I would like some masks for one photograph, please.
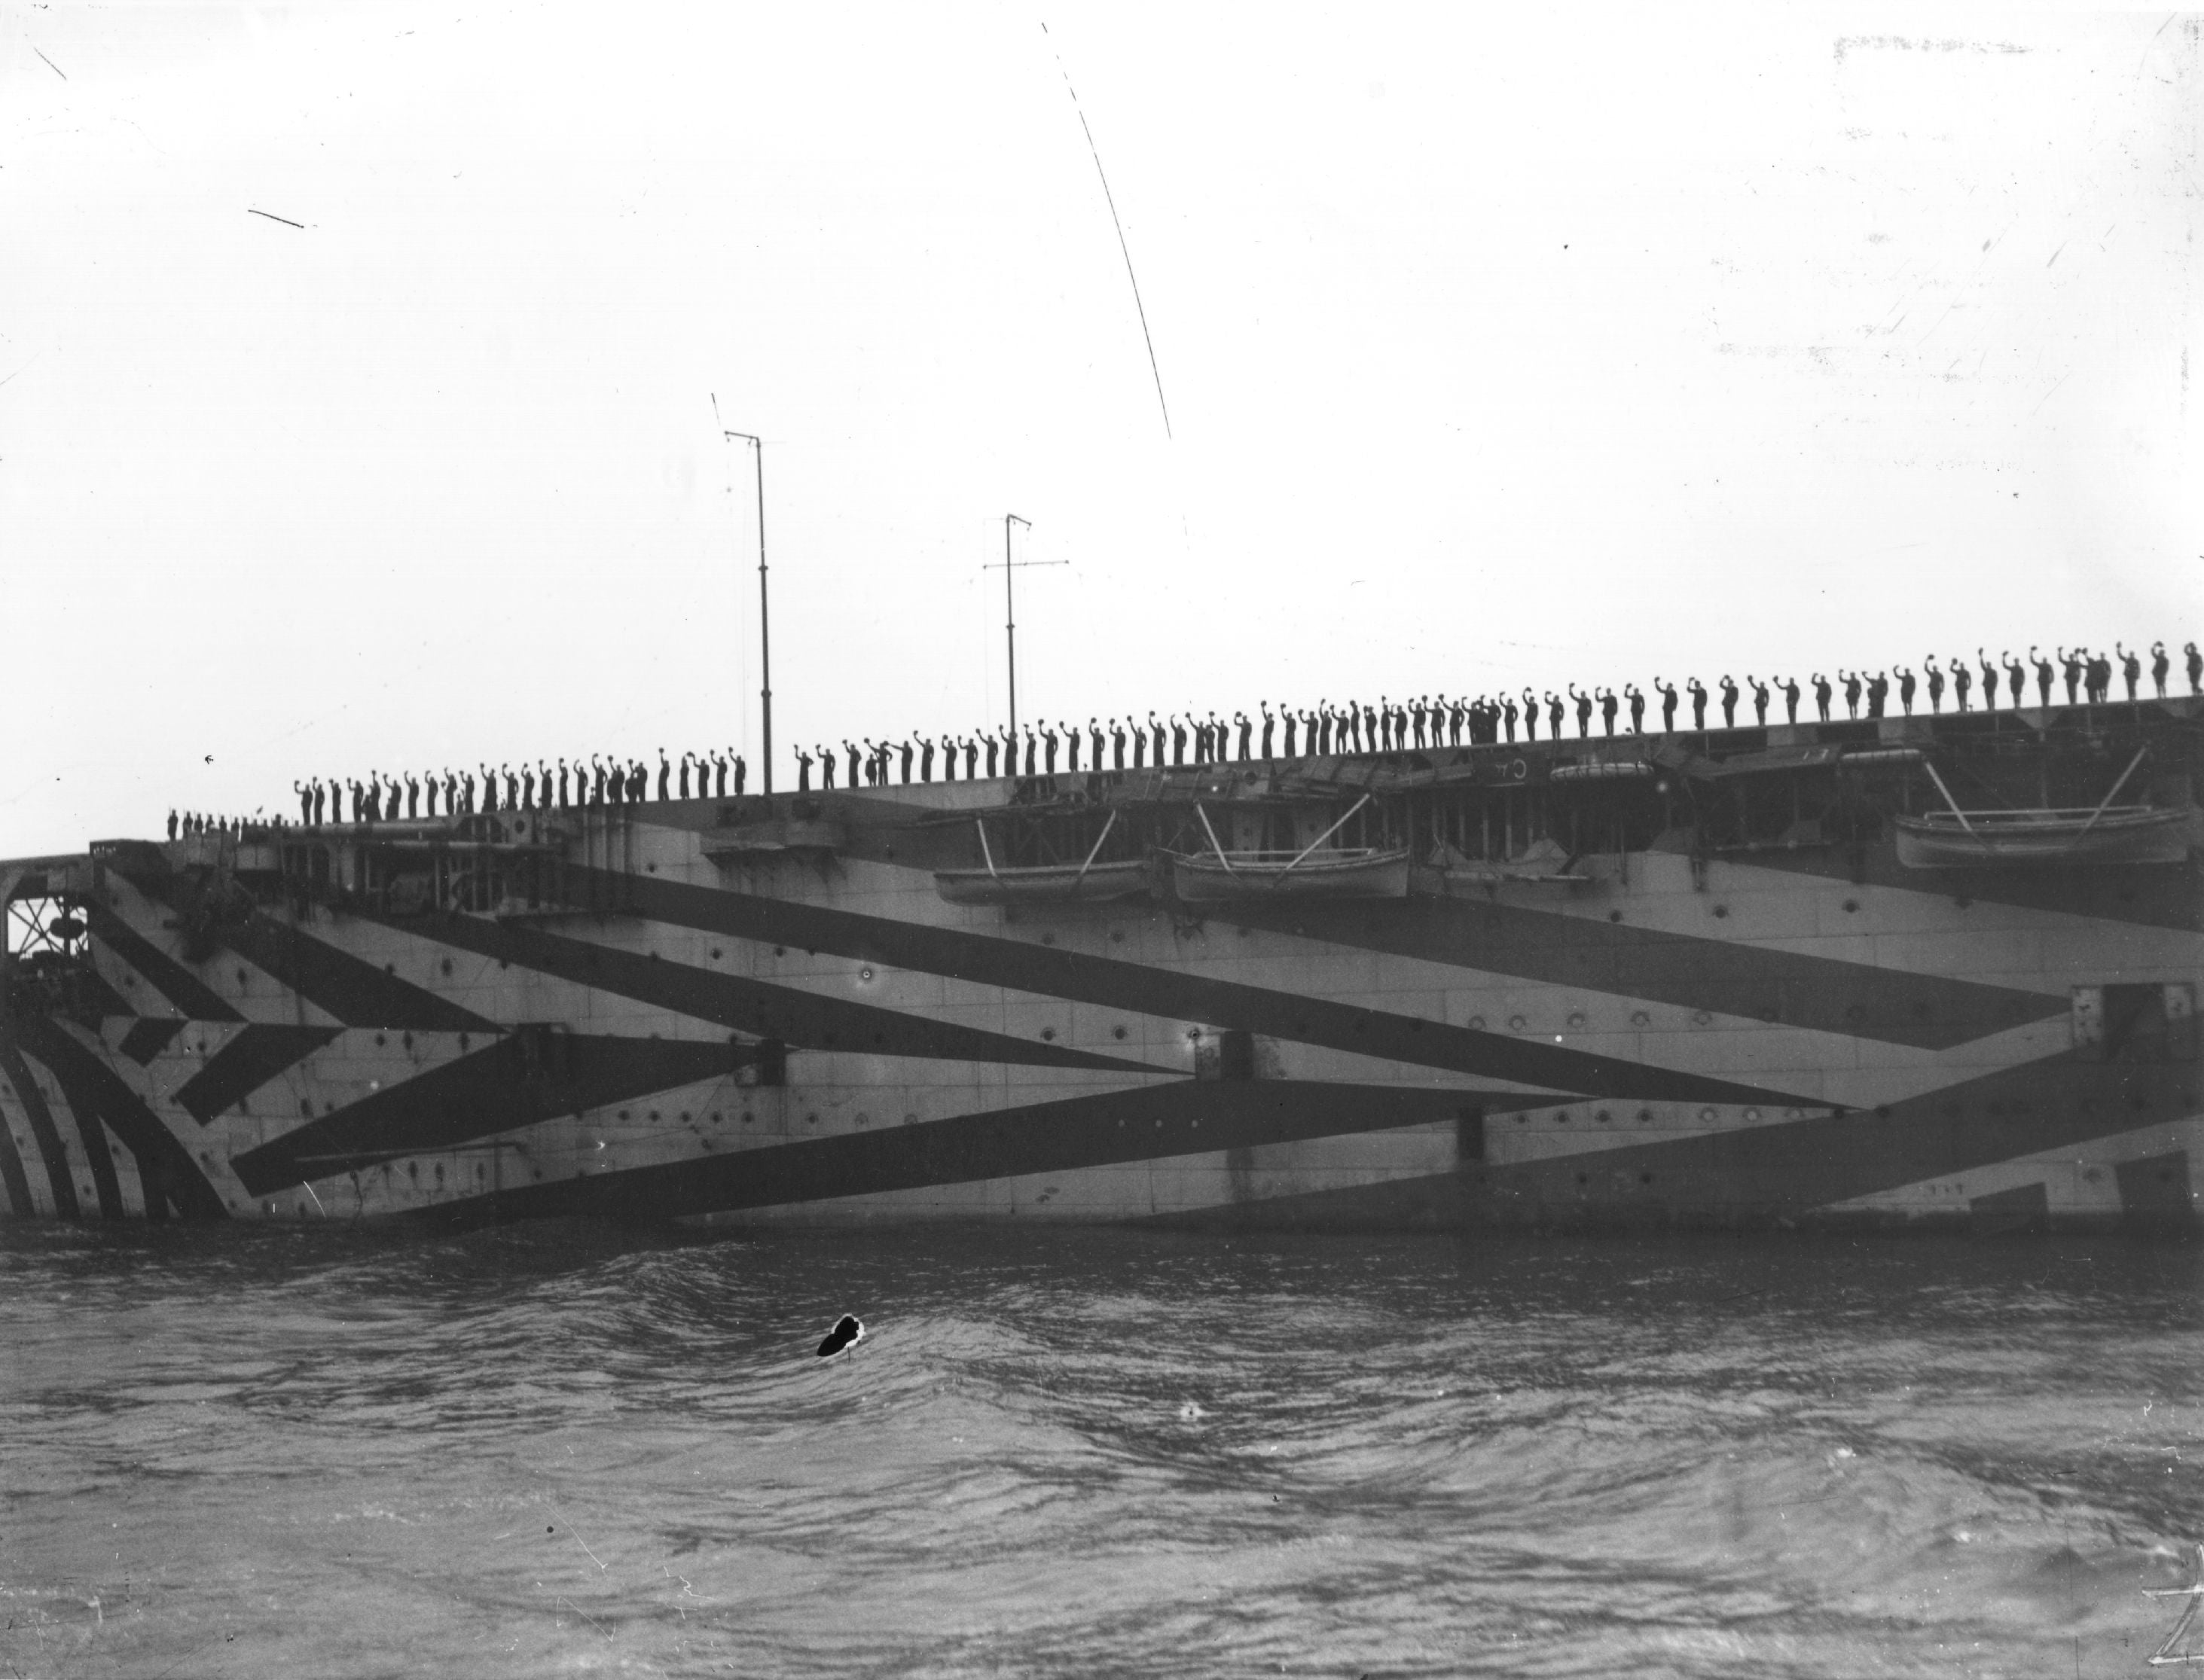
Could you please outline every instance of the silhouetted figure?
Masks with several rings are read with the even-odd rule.
[[[2192,641],[2184,645],[2186,674],[2193,696],[2204,692],[2204,654],[2200,654],[2197,644]]]
[[[1972,667],[1964,656],[1953,656],[1950,673],[1955,700],[1955,709],[1963,714],[1970,710],[1970,693],[1973,677]]]
[[[167,837],[172,842],[179,837],[180,820],[178,812],[172,807],[167,814]]]
[[[657,783],[657,797],[660,802],[668,801],[672,797],[671,778],[671,766],[665,749],[662,746],[659,750],[660,754]]]
[[[1705,730],[1706,712],[1709,698],[1708,691],[1695,676],[1687,678],[1686,686],[1692,708],[1694,730],[1702,731]]]
[[[1058,744],[1058,736],[1053,729],[1044,725],[1041,731],[1045,773],[1052,776],[1056,773]]]
[[[1567,691],[1573,705],[1579,723],[1580,738],[1589,738],[1590,725],[1594,706],[1593,699],[1590,695],[1580,693],[1572,682],[1566,684]]]
[[[1625,691],[1630,714],[1630,731],[1634,736],[1643,734],[1646,695],[1634,683],[1626,683]]]
[[[1820,722],[1826,724],[1831,720],[1833,686],[1828,678],[1822,673],[1815,672],[1810,679],[1816,695]]]
[[[861,1321],[853,1316],[844,1315],[838,1321],[816,1349],[817,1358],[829,1358],[863,1340],[865,1331]]]
[[[907,785],[911,783],[916,751],[912,742],[907,737],[898,745],[898,760],[900,784]],[[887,749],[884,743],[882,750],[884,760]]]
[[[1721,698],[1721,701],[1725,728],[1733,728],[1735,724],[1735,711],[1740,691],[1733,678],[1725,672],[1718,680]]]
[[[1527,688],[1522,691],[1524,726],[1526,742],[1535,742],[1537,737],[1537,731],[1540,712],[1540,706],[1534,691]]]
[[[2007,652],[2004,655],[2008,690],[2012,706],[2016,710],[2025,705],[2026,674],[2022,664]],[[2045,697],[2047,703],[2047,681]]]
[[[1564,705],[1559,694],[1549,690],[1547,696],[1549,731],[1549,738],[1557,742],[1561,739],[1564,717]]]
[[[2112,660],[2100,653],[2086,658],[2084,677],[2085,690],[2092,705],[2109,704],[2113,671]]]
[[[1917,684],[1915,677],[1910,668],[1895,667],[1902,711],[1908,717],[1911,716]]]
[[[1945,685],[1945,675],[1935,663],[1934,655],[1924,657],[1923,671],[1927,683],[1933,716],[1940,713],[1940,704]]]
[[[1884,715],[1887,699],[1890,684],[1887,675],[1879,671],[1867,683],[1869,719],[1880,719]]]
[[[977,778],[977,765],[980,750],[979,742],[971,737],[965,737],[963,742],[963,749],[964,757],[965,779],[969,781]]]
[[[2041,707],[2047,709],[2050,706],[2054,679],[2054,668],[2050,661],[2041,657],[2035,647],[2031,645],[2028,651],[2028,658],[2035,669]]]
[[[1785,677],[1780,685],[1786,699],[1787,721],[1793,725],[1797,723],[1801,692],[1800,686],[1794,677]]]
[[[2078,692],[2087,669],[2083,649],[2068,650],[2055,647],[2054,654],[2063,670],[2068,706],[2077,704],[2079,697]]]
[[[2166,679],[2170,670],[2170,660],[2163,641],[2156,641],[2152,645],[2152,672],[2157,699],[2165,699]]]
[[[819,748],[822,778],[822,790],[832,790],[836,786],[837,757],[832,748],[822,743]]]
[[[1752,692],[1756,721],[1758,725],[1765,726],[1772,690],[1763,682],[1749,674],[1745,680]]]
[[[2131,704],[2139,698],[2139,688],[2142,674],[2142,661],[2137,653],[2125,649],[2123,644],[2116,641],[2115,652],[2121,662],[2121,671],[2128,700]]]
[[[796,754],[799,776],[798,791],[808,792],[810,787],[810,778],[814,759],[809,754],[798,748]]]
[[[1664,733],[1674,733],[1675,716],[1679,703],[1678,689],[1673,685],[1656,676],[1653,679],[1655,688],[1662,695],[1662,729]]]
[[[1840,669],[1838,674],[1844,685],[1844,692],[1849,719],[1857,719],[1863,687],[1860,674],[1855,671],[1846,671]]]

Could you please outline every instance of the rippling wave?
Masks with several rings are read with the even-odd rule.
[[[3,1660],[21,1675],[990,1675],[2086,1676],[2135,1673],[2173,1618],[2138,1589],[2183,1582],[2175,1547],[2204,1536],[2204,1325],[2195,1249],[1919,1239],[1206,1239],[1119,1231],[945,1233],[693,1240],[575,1223],[493,1230],[456,1239],[337,1229],[11,1229],[0,1242]],[[831,1361],[811,1351],[842,1311],[867,1320],[864,1342]]]

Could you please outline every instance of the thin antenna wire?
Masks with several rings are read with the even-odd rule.
[[[1091,130],[1059,53],[1054,56],[1090,148],[1121,247],[1142,330],[1168,439],[1172,434],[1152,337],[1123,231]],[[1045,35],[1048,33],[1045,21],[1040,26]]]

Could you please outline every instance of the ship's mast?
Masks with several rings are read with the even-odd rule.
[[[1014,743],[1016,733],[1015,633],[1012,577],[1015,570],[1026,567],[1069,565],[1069,561],[1012,561],[1012,525],[1023,525],[1030,531],[1032,523],[1013,513],[1006,513],[1004,519],[1005,558],[1000,567],[1005,571],[1006,643],[1008,656],[1010,731]]]
[[[750,447],[755,457],[758,538],[761,673],[761,759],[762,791],[768,796],[773,792],[769,622],[765,518],[762,489],[762,439],[757,435],[723,429],[724,439],[744,441]],[[716,397],[713,398],[715,420],[717,417]]]

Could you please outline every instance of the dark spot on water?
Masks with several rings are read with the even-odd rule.
[[[816,1358],[830,1358],[862,1340],[866,1333],[862,1322],[853,1315],[844,1315],[838,1320],[816,1349]]]

